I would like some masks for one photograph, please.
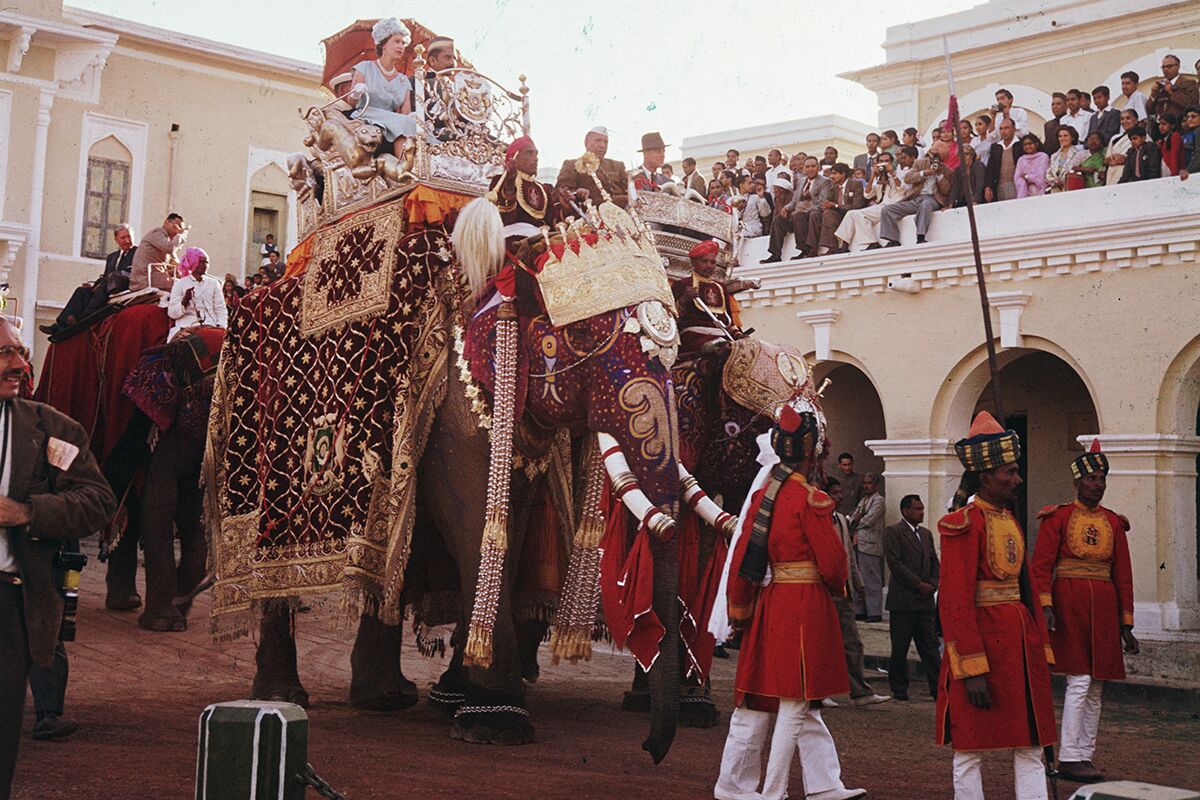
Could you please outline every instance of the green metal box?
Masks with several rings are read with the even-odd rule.
[[[304,800],[306,784],[299,776],[307,764],[308,720],[304,710],[294,704],[282,702],[233,701],[211,704],[200,716],[195,800]]]

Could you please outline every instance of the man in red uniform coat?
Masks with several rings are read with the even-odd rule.
[[[707,240],[694,246],[689,253],[692,272],[690,277],[677,280],[671,284],[675,299],[680,335],[680,353],[685,355],[698,353],[705,344],[728,337],[736,339],[744,335],[740,329],[739,310],[733,295],[748,288],[759,288],[760,282],[756,279],[745,280],[735,279],[722,283],[717,276],[717,263],[720,247],[715,240]]]
[[[1101,708],[1102,681],[1125,678],[1123,652],[1138,653],[1139,645],[1133,634],[1133,596],[1131,566],[1126,534],[1130,526],[1126,518],[1100,505],[1105,493],[1109,462],[1095,441],[1090,452],[1075,459],[1071,466],[1077,498],[1074,502],[1044,508],[1037,514],[1041,521],[1031,567],[1033,579],[1049,630],[1055,657],[1054,671],[1066,674],[1059,763],[1060,776],[1087,784],[1104,779],[1092,763]]]
[[[941,536],[940,613],[945,642],[937,701],[936,740],[954,747],[953,781],[956,800],[982,800],[982,750],[1008,750],[1012,753],[1017,800],[1046,800],[1047,790],[1040,749],[1055,742],[1055,723],[1048,664],[1054,662],[1051,649],[1029,606],[1022,600],[1022,580],[1026,581],[1024,532],[1006,506],[1022,481],[1018,473],[1019,437],[1012,431],[1005,431],[989,413],[979,412],[966,438],[955,443],[955,450],[966,471],[955,498],[956,509],[942,518],[938,526]],[[973,490],[974,501],[962,505]]]
[[[735,683],[735,709],[714,795],[719,800],[758,798],[780,800],[787,796],[789,769],[798,746],[802,762],[805,797],[826,800],[862,797],[866,792],[843,786],[835,745],[813,701],[850,691],[839,624],[832,597],[844,594],[848,573],[847,556],[832,523],[833,500],[805,479],[813,466],[813,453],[820,433],[814,413],[800,412],[785,404],[772,434],[772,445],[782,461],[773,468],[767,486],[754,495],[730,564],[740,567],[728,580],[729,621],[745,629]],[[769,711],[777,704],[778,711],[763,790],[756,794],[759,759]],[[771,581],[762,586],[769,564]]]

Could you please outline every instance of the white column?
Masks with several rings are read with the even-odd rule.
[[[817,360],[825,361],[830,359],[831,351],[831,328],[840,316],[840,312],[835,309],[817,309],[817,310],[797,312],[796,317],[813,326],[815,343],[814,348]]]
[[[863,442],[876,456],[884,460],[883,476],[888,500],[886,516],[889,522],[899,519],[899,500],[906,494],[919,494],[926,507],[926,525],[932,529],[949,504],[959,481],[961,470],[949,439],[884,439]]]
[[[33,165],[29,205],[29,232],[25,248],[20,312],[22,316],[22,337],[27,347],[33,349],[35,339],[36,313],[42,220],[48,130],[51,120],[51,110],[56,96],[54,90],[43,88],[39,96],[39,104],[34,133]]]

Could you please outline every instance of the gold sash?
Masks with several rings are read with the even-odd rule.
[[[1021,601],[1019,583],[1017,579],[1005,580],[981,580],[976,581],[975,596],[975,606],[990,606]]]
[[[1064,558],[1057,562],[1054,572],[1054,577],[1075,578],[1111,582],[1111,563],[1081,559],[1068,559]]]
[[[804,561],[778,562],[771,564],[772,574],[772,582],[784,584],[816,584],[822,582],[816,561]]]

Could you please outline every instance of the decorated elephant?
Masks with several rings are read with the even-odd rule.
[[[600,441],[583,468],[594,501],[578,510],[575,542],[588,541],[604,479],[641,523],[635,546],[643,557],[645,597],[657,627],[637,634],[649,670],[652,728],[643,746],[658,763],[673,741],[678,710],[679,638],[658,633],[679,629],[676,524],[681,494],[678,430],[670,369],[678,344],[669,288],[648,235],[626,213],[607,203],[586,226],[560,231],[531,265],[547,315],[518,316],[509,302],[486,303],[469,318],[504,257],[502,225],[494,206],[481,199],[460,211],[454,250],[436,227],[407,231],[396,203],[372,209],[321,230],[304,273],[246,296],[232,321],[219,369],[205,467],[216,570],[213,628],[218,637],[244,634],[256,616],[261,624],[253,696],[307,702],[297,669],[292,612],[296,598],[340,592],[343,607],[363,612],[352,656],[351,700],[362,708],[397,709],[416,702],[416,689],[400,670],[401,622],[408,590],[405,571],[427,537],[437,537],[453,560],[464,601],[459,616],[466,675],[451,734],[475,742],[518,743],[532,740],[511,605],[513,577],[536,484],[527,470],[495,469],[496,454],[527,432],[564,428]]]

